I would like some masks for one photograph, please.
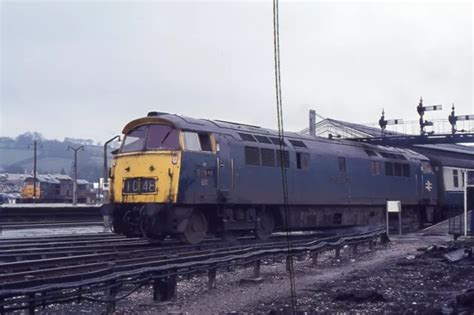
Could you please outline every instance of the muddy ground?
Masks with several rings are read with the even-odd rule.
[[[471,307],[453,303],[456,296],[469,288],[474,288],[474,262],[473,258],[467,258],[455,263],[449,262],[442,256],[451,249],[432,247],[418,249],[421,251],[392,259],[383,264],[369,268],[356,269],[340,278],[315,283],[297,294],[297,310],[301,312],[316,313],[387,314],[474,314],[474,297],[469,303]],[[288,296],[286,299],[271,299],[249,307],[245,307],[242,311],[262,313],[278,313],[282,314],[291,309],[291,300]]]

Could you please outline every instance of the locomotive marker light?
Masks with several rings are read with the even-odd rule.
[[[401,201],[387,201],[386,223],[387,225],[387,236],[389,236],[389,213],[398,213],[399,229],[399,236],[403,235],[402,234],[402,224],[401,205]]]

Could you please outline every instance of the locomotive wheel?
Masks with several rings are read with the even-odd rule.
[[[133,237],[140,236],[139,231],[139,219],[137,214],[132,210],[128,210],[124,215],[122,219],[123,225],[123,230],[122,228],[120,229],[123,234],[128,237]]]
[[[191,244],[197,244],[201,242],[206,236],[208,228],[208,224],[207,220],[205,216],[202,212],[198,210],[194,210],[188,220],[185,230],[181,236],[181,240],[186,243]]]
[[[139,226],[143,237],[149,240],[156,240],[161,241],[165,239],[166,235],[159,233],[154,233],[153,230],[153,226],[155,222],[156,219],[152,217],[144,215],[143,214],[140,218]]]
[[[275,221],[273,216],[270,212],[264,211],[265,212],[260,212],[257,217],[257,227],[255,231],[256,238],[260,240],[266,240],[270,237],[273,232],[275,225]]]

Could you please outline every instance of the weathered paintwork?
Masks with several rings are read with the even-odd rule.
[[[191,131],[209,134],[212,140],[212,151],[145,151],[115,155],[112,174],[113,186],[113,207],[120,210],[120,215],[130,211],[143,211],[134,204],[155,205],[144,210],[149,218],[161,216],[162,226],[166,221],[167,227],[159,226],[160,233],[175,233],[182,231],[191,209],[201,209],[213,223],[210,227],[218,231],[230,226],[238,229],[254,227],[256,214],[269,209],[277,215],[277,223],[282,227],[283,207],[282,171],[280,167],[247,165],[245,159],[245,147],[279,150],[279,144],[243,141],[239,132],[257,136],[278,137],[278,132],[255,126],[191,118],[161,113],[159,116],[140,118],[129,123],[124,129],[124,134],[143,124],[168,124],[180,131]],[[422,163],[430,163],[423,155],[408,149],[389,148],[341,140],[334,140],[288,132],[285,136],[285,148],[289,153],[289,167],[287,171],[289,218],[291,227],[300,228],[323,227],[374,223],[383,221],[383,210],[387,200],[400,200],[403,206],[417,210],[435,206],[437,199],[437,180],[433,173],[422,171]],[[146,177],[157,176],[157,194],[130,195],[122,194],[123,180],[128,177]],[[385,176],[383,164],[387,162],[407,164],[410,170],[409,176]],[[307,169],[297,168],[296,156],[298,152],[309,153],[309,164]],[[379,154],[371,157],[366,150],[402,155],[402,159],[386,158]],[[372,174],[371,168],[374,161],[378,161],[381,167],[380,174]],[[340,170],[338,158],[345,158],[346,169]],[[292,145],[291,140],[304,141],[305,147]],[[180,137],[181,147],[185,148],[181,132]]]
[[[178,184],[180,176],[180,165],[181,151],[149,151],[145,154],[140,152],[126,153],[120,155],[114,158],[112,170],[112,198],[113,202],[122,203],[175,203],[177,199],[178,189]],[[126,194],[122,193],[125,179],[137,177],[155,178],[156,193],[138,194]]]

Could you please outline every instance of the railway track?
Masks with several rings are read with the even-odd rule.
[[[146,240],[138,238],[130,238],[110,233],[97,233],[80,235],[48,236],[37,238],[0,238],[0,263],[42,259],[66,256],[70,256],[127,251],[133,251],[151,249],[171,251],[175,250],[180,251],[204,249],[211,246],[227,246],[230,244],[219,239],[210,237],[203,242],[197,245],[185,245],[181,244],[176,240],[169,239],[159,242]],[[335,233],[319,233],[308,235],[295,235],[293,240],[304,239],[311,237],[323,237],[333,235]],[[255,239],[250,236],[246,237],[241,237],[236,241],[242,245],[255,243]],[[285,240],[286,235],[275,235],[269,241]]]
[[[208,271],[210,280],[215,277],[217,269],[232,265],[240,266],[257,263],[260,267],[260,260],[299,256],[331,249],[337,249],[346,244],[354,244],[371,241],[384,234],[384,230],[374,230],[369,232],[322,238],[317,235],[304,235],[293,239],[290,254],[284,236],[276,236],[266,242],[256,243],[248,238],[240,240],[241,244],[232,246],[220,240],[210,239],[199,245],[180,245],[172,241],[165,241],[159,246],[146,241],[112,236],[106,236],[103,243],[94,236],[71,238],[47,238],[40,240],[19,241],[11,246],[18,246],[9,249],[7,244],[0,242],[0,271],[0,313],[25,308],[32,314],[38,305],[45,305],[73,299],[96,299],[89,294],[106,292],[101,301],[108,301],[111,306],[119,291],[153,282],[159,292],[169,294],[176,286],[176,276]],[[36,248],[27,247],[33,244]],[[65,246],[68,241],[70,246]]]
[[[102,226],[104,221],[96,220],[72,220],[68,221],[27,221],[5,222],[0,223],[0,230],[24,229],[41,228],[67,227],[90,226]]]

